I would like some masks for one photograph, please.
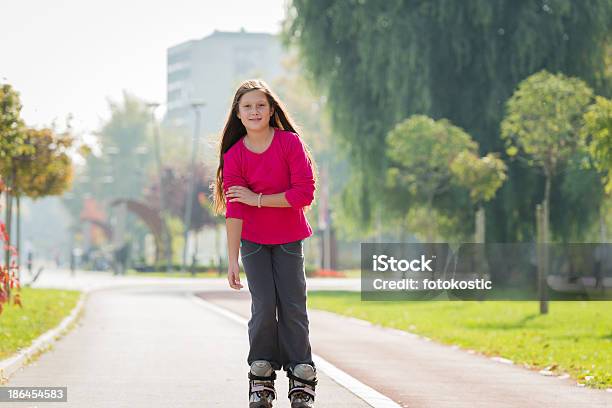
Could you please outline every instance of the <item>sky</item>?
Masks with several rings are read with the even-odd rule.
[[[74,115],[72,125],[77,133],[93,133],[109,115],[108,100],[121,101],[123,89],[147,101],[165,102],[166,86],[166,48],[182,42],[207,36],[215,30],[236,31],[278,33],[285,14],[286,0],[174,0],[170,1],[132,0],[2,0],[0,7],[2,22],[0,26],[0,83],[9,83],[19,92],[23,107],[22,116],[28,125],[34,127],[49,126],[55,119],[60,128],[68,114]]]

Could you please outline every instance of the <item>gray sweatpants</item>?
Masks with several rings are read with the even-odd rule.
[[[252,299],[251,310],[251,318],[248,324],[248,329],[250,348],[247,361],[248,365],[257,360],[265,360],[270,362],[274,370],[292,370],[295,365],[302,363],[310,364],[314,367],[309,339],[309,323],[306,306],[306,285],[304,267],[303,240],[284,244],[270,245],[260,244],[242,239],[240,249],[241,257]]]

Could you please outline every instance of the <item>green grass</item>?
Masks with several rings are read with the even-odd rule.
[[[76,291],[49,289],[43,289],[21,288],[22,309],[18,306],[3,304],[3,312],[0,316],[0,360],[7,358],[19,350],[30,346],[33,341],[42,334],[58,325],[72,310],[76,305],[80,296],[80,292]]]
[[[595,388],[612,388],[612,302],[559,301],[549,302],[549,315],[540,315],[538,302],[516,301],[462,302],[438,301],[381,301],[371,302],[361,301],[359,292],[337,292],[313,291],[308,294],[308,306],[366,320],[379,325],[407,331],[425,336],[446,344],[452,344],[468,349],[472,349],[489,356],[501,356],[520,364],[539,369],[548,368],[557,374],[566,373],[579,382]]]

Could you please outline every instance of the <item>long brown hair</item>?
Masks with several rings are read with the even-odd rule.
[[[285,107],[278,97],[263,80],[257,79],[250,79],[241,83],[237,90],[233,99],[232,105],[220,139],[219,154],[219,165],[217,170],[215,183],[211,186],[213,191],[213,210],[215,214],[221,214],[226,210],[225,195],[223,189],[223,155],[238,141],[247,133],[246,129],[241,121],[237,116],[239,103],[243,95],[254,90],[259,90],[265,93],[269,104],[271,108],[274,112],[269,121],[269,125],[284,130],[290,131],[300,135],[299,129],[288,113]],[[313,174],[316,182],[316,165],[309,148],[302,140],[305,147],[307,156],[313,170]]]

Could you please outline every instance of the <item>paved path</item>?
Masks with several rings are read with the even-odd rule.
[[[246,375],[247,334],[244,326],[202,307],[187,296],[196,291],[204,299],[245,318],[249,317],[249,294],[246,288],[239,292],[228,290],[225,279],[176,280],[122,277],[111,281],[125,285],[122,289],[101,291],[91,295],[79,327],[58,342],[53,351],[43,354],[37,363],[14,376],[9,385],[68,385],[70,403],[54,404],[60,407],[193,407],[204,406],[243,407],[247,386]],[[402,332],[373,326],[364,322],[317,310],[310,310],[312,351],[405,407],[496,407],[575,407],[612,408],[612,393],[576,387],[571,380],[543,376],[525,369],[497,362]],[[322,374],[318,407],[362,407],[367,405]],[[50,274],[37,285],[42,286],[89,288],[107,285],[111,279],[102,275],[82,274],[79,279]],[[278,407],[286,407],[286,377],[280,376],[277,389],[280,395]],[[309,289],[335,289],[333,282],[328,280],[308,281]],[[354,290],[359,281],[342,282],[344,289]],[[10,406],[28,407],[23,402]],[[203,375],[208,370],[213,371],[212,375]]]
[[[84,314],[77,327],[56,343],[54,349],[42,355],[38,361],[13,375],[8,386],[68,386],[68,403],[38,403],[42,407],[131,407],[163,408],[188,407],[246,407],[248,384],[246,363],[248,339],[245,327],[203,307],[192,299],[191,289],[204,290],[218,283],[200,281],[194,285],[170,284],[97,291],[91,294],[87,302]],[[322,374],[318,389],[321,401],[318,407],[368,407],[370,406]],[[288,407],[286,376],[280,376],[277,385],[279,407]],[[0,403],[2,407],[34,407],[34,404],[20,403]]]
[[[432,407],[439,408],[485,408],[544,408],[612,408],[612,393],[604,391],[576,387],[574,380],[546,377],[521,367],[509,365],[447,346],[401,331],[381,328],[360,320],[343,317],[323,311],[309,310],[311,343],[314,352],[344,371],[405,407],[418,408]],[[250,297],[248,291],[233,292],[200,292],[200,297],[245,317],[249,317]]]

